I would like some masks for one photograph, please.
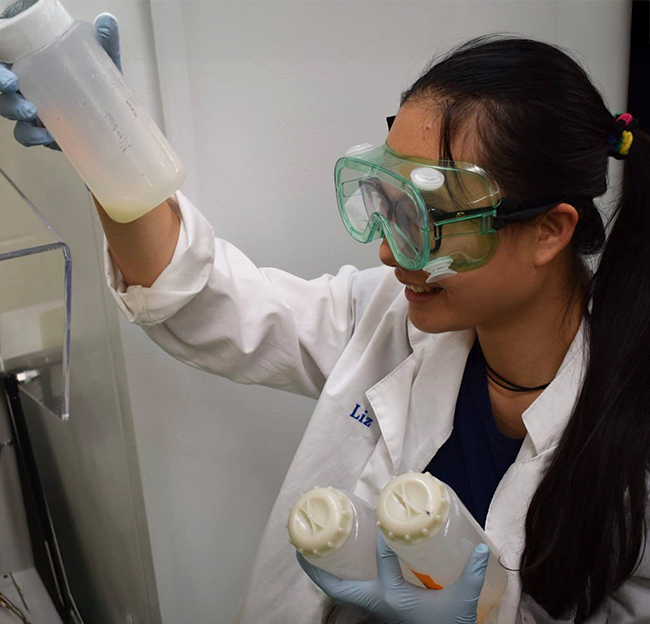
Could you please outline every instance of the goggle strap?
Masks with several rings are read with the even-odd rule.
[[[449,222],[455,222],[463,219],[486,215],[490,216],[494,211],[496,209],[489,207],[482,207],[451,212],[442,211],[432,206],[427,204],[429,214],[434,217],[430,220],[435,224],[445,225]],[[447,218],[440,218],[436,220],[436,216],[439,216],[441,212],[446,215],[448,215]]]
[[[543,213],[565,200],[558,200],[552,203],[528,209],[520,210],[506,214],[502,214],[495,216],[493,220],[494,228],[497,230],[503,228],[506,224],[524,221]],[[520,205],[513,202],[507,202],[503,199],[501,203],[496,210],[500,211],[505,204],[506,210]]]

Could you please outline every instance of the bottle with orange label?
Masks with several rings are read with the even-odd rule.
[[[478,602],[478,621],[481,622],[486,615],[500,600],[508,581],[507,572],[500,564],[493,545],[483,530],[450,487],[428,473],[409,472],[393,479],[380,493],[376,508],[379,527],[387,544],[398,555],[405,579],[416,585],[432,589],[442,589],[453,584],[461,574],[475,547],[482,542],[490,547],[491,552],[483,588]]]

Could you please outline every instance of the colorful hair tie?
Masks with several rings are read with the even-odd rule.
[[[628,113],[617,112],[614,116],[614,122],[608,138],[608,155],[619,160],[624,159],[628,154],[633,140],[632,129],[638,127],[638,120]]]

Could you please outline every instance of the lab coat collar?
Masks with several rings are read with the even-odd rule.
[[[522,415],[525,426],[533,444],[537,455],[557,445],[560,439],[575,405],[582,383],[586,362],[585,353],[587,334],[586,320],[584,317],[553,381],[549,385],[529,407]]]
[[[575,405],[582,383],[586,361],[585,357],[587,322],[584,317],[555,377],[550,384],[524,412],[522,416],[527,433],[537,455],[554,446],[558,443]],[[432,351],[431,335],[417,329],[411,322],[407,320],[409,339],[414,352],[421,349],[425,355],[424,362],[435,367],[441,367],[439,348],[444,345],[444,349],[458,350],[458,357],[447,363],[447,367],[457,371],[461,379],[469,351],[473,345],[476,333],[474,329],[446,334],[451,338],[434,345],[436,349]],[[438,392],[450,390],[449,385],[445,388],[440,386],[441,377],[432,375],[429,379],[433,382],[422,387],[425,393],[422,402],[424,407],[430,404],[432,395]],[[422,374],[427,375],[423,365]],[[416,398],[422,396],[414,393]]]
[[[474,329],[436,334],[419,331],[408,318],[408,303],[403,301],[407,336],[413,352],[389,374],[367,391],[366,395],[373,408],[393,466],[394,475],[409,469],[422,470],[449,436],[452,430],[456,402],[467,358],[477,334]],[[522,415],[528,438],[522,446],[523,453],[532,447],[533,457],[552,447],[558,443],[572,410],[580,388],[584,362],[585,320],[583,320],[554,379],[549,385]]]

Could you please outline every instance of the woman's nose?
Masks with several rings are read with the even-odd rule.
[[[379,253],[380,261],[384,264],[391,267],[397,267],[398,265],[397,261],[396,261],[388,242],[386,238],[384,237],[381,244],[379,249]]]

